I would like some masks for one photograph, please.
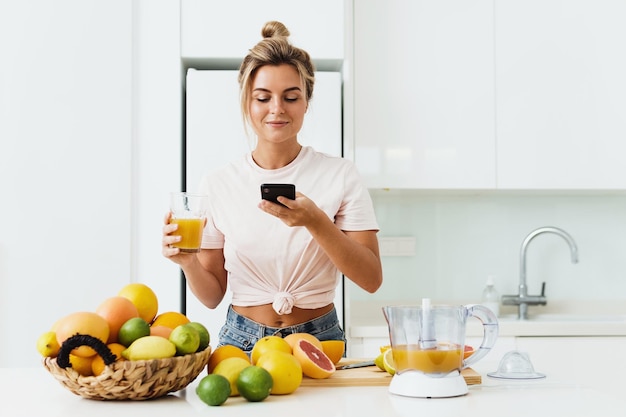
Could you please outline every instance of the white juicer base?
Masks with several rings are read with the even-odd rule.
[[[389,386],[389,392],[392,394],[410,397],[427,398],[441,398],[461,396],[468,393],[468,387],[462,375],[457,371],[450,374],[444,377],[432,377],[418,371],[405,371],[401,374],[396,374],[393,376]]]

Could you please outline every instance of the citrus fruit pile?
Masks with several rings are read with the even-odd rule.
[[[335,371],[335,365],[343,355],[346,343],[338,340],[320,341],[314,336],[304,333],[294,333],[283,338],[278,336],[266,336],[255,343],[249,355],[237,346],[221,345],[211,353],[207,366],[208,375],[204,377],[196,388],[196,392],[200,399],[209,405],[221,405],[230,397],[241,396],[250,401],[262,401],[270,395],[284,395],[293,393],[301,384],[303,378],[329,378]]]
[[[141,283],[126,284],[115,296],[108,297],[93,311],[74,312],[58,320],[49,331],[44,332],[37,341],[37,349],[43,357],[56,357],[64,341],[76,334],[89,335],[105,343],[118,360],[141,360],[160,359],[203,351],[210,345],[210,335],[205,326],[197,322],[193,322],[184,314],[173,311],[158,313],[158,298],[150,287]],[[105,368],[104,360],[90,346],[80,346],[71,351],[69,359],[73,369],[83,376],[101,375]]]

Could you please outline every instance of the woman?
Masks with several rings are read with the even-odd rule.
[[[308,332],[323,340],[346,340],[338,320],[333,301],[339,278],[338,270],[367,292],[375,292],[382,284],[382,271],[376,234],[378,229],[370,197],[351,161],[320,153],[300,144],[297,137],[313,93],[314,67],[307,52],[293,46],[288,41],[289,32],[281,22],[268,22],[262,30],[263,38],[242,61],[239,76],[243,120],[257,135],[257,143],[253,151],[242,159],[204,177],[198,191],[210,197],[209,216],[204,230],[201,252],[187,255],[170,246],[180,238],[171,234],[178,226],[169,223],[170,214],[166,216],[163,232],[163,255],[181,266],[191,291],[206,307],[215,308],[222,300],[229,282],[234,297],[219,337],[219,345],[230,344],[249,352],[257,340],[267,335]],[[260,199],[261,183],[291,183],[297,186],[296,200],[278,197],[279,204]]]

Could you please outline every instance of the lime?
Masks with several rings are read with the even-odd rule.
[[[196,388],[196,393],[202,401],[211,406],[218,406],[222,404],[227,400],[231,393],[231,387],[227,378],[219,374],[209,374],[201,379],[201,380]]]
[[[210,335],[208,329],[202,324],[198,322],[191,322],[186,325],[193,327],[198,331],[200,338],[200,343],[197,351],[203,351],[209,346],[210,342]]]
[[[200,343],[200,337],[198,331],[193,327],[185,325],[180,325],[173,329],[168,339],[176,346],[176,354],[180,356],[196,352]]]
[[[134,341],[142,337],[150,335],[150,326],[147,321],[142,318],[138,317],[134,317],[126,321],[120,328],[118,335],[118,342],[123,345],[127,347],[131,345]]]
[[[268,397],[273,385],[273,380],[271,374],[265,369],[259,366],[251,365],[241,371],[237,379],[236,384],[239,392],[243,397],[249,401],[254,402],[262,401]]]

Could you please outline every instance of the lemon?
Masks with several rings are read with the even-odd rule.
[[[238,377],[241,371],[250,365],[249,361],[239,357],[231,357],[223,360],[218,364],[213,371],[213,374],[218,374],[226,377],[229,382],[231,387],[231,391],[230,396],[235,396],[239,395],[239,392],[236,383]]]
[[[200,336],[197,330],[193,327],[185,325],[180,325],[174,328],[170,334],[169,339],[176,347],[176,354],[179,356],[197,352],[200,342]]]
[[[272,350],[277,350],[292,354],[292,348],[286,340],[281,337],[277,336],[265,336],[257,341],[254,345],[251,352],[251,360],[252,364],[256,364],[257,360],[265,353]],[[300,338],[295,340],[301,340]]]
[[[383,371],[387,371],[386,370],[384,366],[384,360],[383,358],[384,354],[382,353],[380,353],[374,360],[375,365],[381,370]]]
[[[152,289],[146,285],[141,283],[132,283],[124,286],[117,295],[129,299],[136,307],[140,317],[150,323],[153,321],[158,311],[158,298]]]
[[[200,338],[200,343],[197,351],[203,351],[209,346],[210,342],[210,335],[208,329],[202,324],[198,322],[191,322],[186,325],[193,327],[198,331]]]
[[[44,357],[57,357],[60,347],[60,346],[57,340],[56,333],[57,332],[49,331],[42,334],[38,339],[36,345],[38,352]]]
[[[395,370],[395,366],[392,351],[391,349],[387,349],[383,354],[383,366],[384,368],[389,374],[394,375],[396,371]]]
[[[271,374],[265,369],[259,366],[251,365],[241,371],[237,379],[236,383],[239,393],[247,400],[251,402],[257,402],[262,401],[269,396],[273,385],[273,380]]]
[[[274,350],[266,353],[261,356],[257,362],[257,365],[267,370],[271,375],[273,379],[273,383],[272,394],[291,394],[300,386],[303,378],[302,366],[298,360],[294,355],[282,351]]]
[[[176,346],[171,342],[169,340],[159,336],[145,336],[136,340],[126,349],[122,353],[123,357],[128,360],[144,360],[170,358],[176,355]]]
[[[201,379],[196,389],[196,393],[202,401],[211,406],[218,406],[222,404],[227,400],[231,393],[231,385],[227,378],[219,374],[209,374]]]
[[[142,337],[150,335],[150,325],[142,318],[138,317],[134,317],[126,321],[120,328],[118,334],[118,342],[123,345],[127,347],[131,345],[134,341]]]

